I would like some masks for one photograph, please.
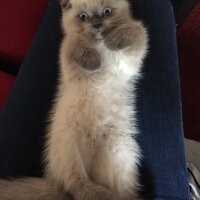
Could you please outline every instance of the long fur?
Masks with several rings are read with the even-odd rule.
[[[141,155],[139,147],[135,139],[138,133],[136,125],[137,118],[136,118],[134,105],[135,99],[135,85],[139,77],[143,59],[145,55],[147,47],[147,33],[142,23],[131,18],[128,2],[125,0],[101,0],[97,1],[91,0],[61,0],[63,11],[62,26],[65,34],[60,51],[60,80],[57,94],[50,118],[50,125],[48,131],[44,155],[46,168],[45,171],[45,178],[37,179],[25,179],[17,181],[0,181],[0,200],[58,200],[67,199],[67,193],[69,193],[77,200],[123,200],[138,199],[138,167]],[[96,16],[106,7],[110,7],[114,10],[110,16],[101,18]],[[88,21],[82,22],[79,18],[79,13],[84,11],[88,13]],[[102,24],[101,28],[97,30],[93,27],[97,21]]]
[[[13,180],[0,180],[0,200],[70,200],[66,194],[58,188],[52,186],[46,179],[42,178],[25,178],[27,179]]]

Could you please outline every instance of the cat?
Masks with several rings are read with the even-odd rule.
[[[12,181],[6,180],[0,180],[0,200],[66,200],[71,198],[68,194],[72,195],[75,200],[138,200],[139,176],[138,167],[140,163],[141,152],[136,140],[138,132],[136,125],[136,117],[134,104],[136,96],[135,85],[140,75],[142,61],[146,54],[148,43],[148,35],[143,23],[132,18],[128,0],[60,0],[62,11],[62,26],[64,35],[60,50],[60,79],[57,93],[50,117],[50,124],[48,128],[44,155],[45,169],[45,178],[30,178]]]

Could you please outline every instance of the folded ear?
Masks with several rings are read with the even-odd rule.
[[[70,0],[59,0],[61,6],[63,10],[66,9],[67,9],[71,8],[71,4]]]

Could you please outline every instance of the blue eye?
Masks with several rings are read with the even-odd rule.
[[[102,15],[103,13],[103,16],[108,16],[112,13],[112,9],[108,7],[104,8]]]
[[[88,19],[88,14],[84,12],[80,13],[79,17],[81,21],[87,21]]]

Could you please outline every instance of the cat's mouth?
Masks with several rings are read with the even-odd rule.
[[[103,27],[101,27],[97,29],[93,29],[91,30],[93,37],[97,40],[102,40],[104,38],[103,34],[104,36],[103,32],[105,31],[105,28]]]
[[[96,39],[98,40],[102,40],[104,38],[102,34],[102,32],[97,32],[95,36]]]

